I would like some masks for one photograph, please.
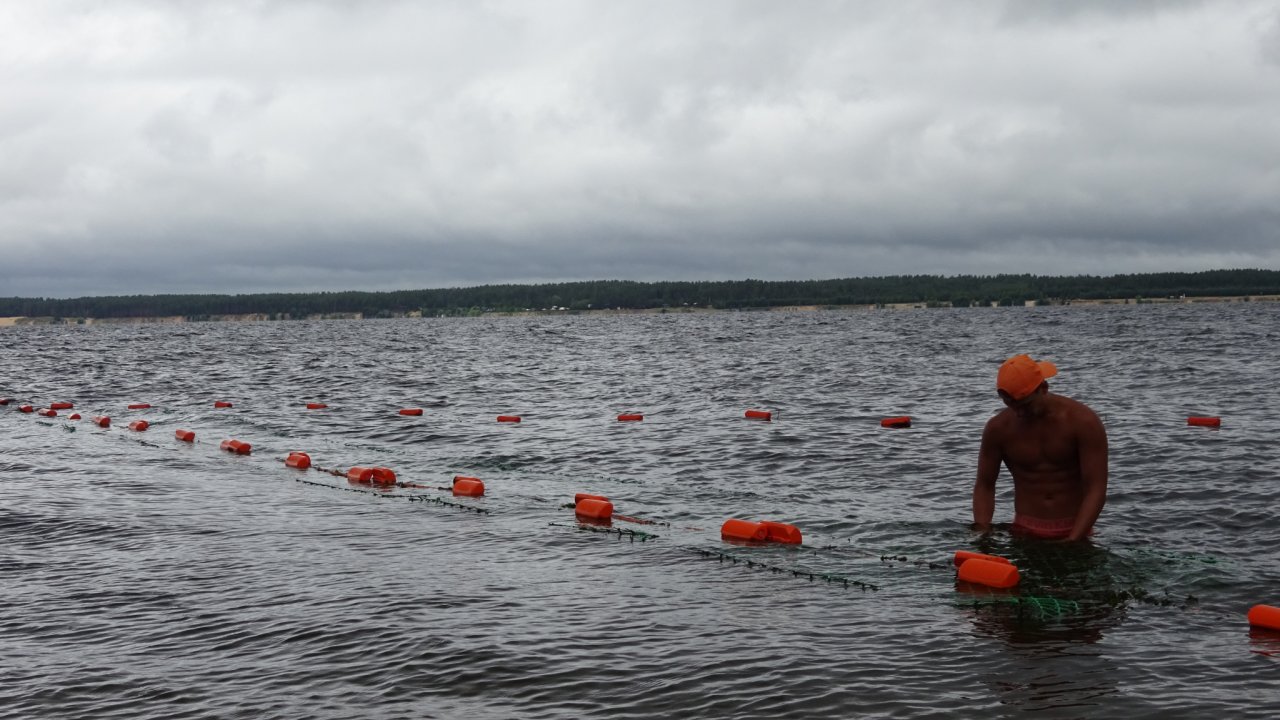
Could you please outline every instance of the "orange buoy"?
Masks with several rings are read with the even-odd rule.
[[[610,501],[606,496],[586,493],[576,493],[574,499],[575,505],[585,499],[593,499],[595,500]]]
[[[47,417],[54,417],[58,415],[55,409],[49,408],[42,408],[37,411],[36,414]]]
[[[502,423],[521,423],[521,417],[513,415],[501,415],[497,417],[497,422]]]
[[[406,408],[399,410],[399,414],[403,416],[420,416],[423,414],[423,410],[420,408]]]
[[[779,522],[769,521],[761,521],[761,523],[766,529],[767,534],[766,538],[768,541],[789,544],[802,544],[802,538],[801,532],[793,525]]]
[[[34,410],[33,406],[29,404],[24,404],[19,406],[18,410],[23,413],[32,413]]]
[[[225,451],[232,452],[236,454],[247,455],[251,454],[251,444],[233,439],[226,439],[220,445],[221,449]]]
[[[771,421],[773,412],[753,409],[747,409],[745,413],[744,417],[748,419],[755,419],[767,421]]]
[[[1201,417],[1193,416],[1187,418],[1187,425],[1189,426],[1210,427],[1217,428],[1221,426],[1221,421],[1220,417]]]
[[[643,421],[643,414],[631,413],[629,414],[621,414],[617,416],[617,420],[621,422]]]
[[[306,409],[313,410],[322,409],[326,409],[328,406],[324,403],[306,403]]]
[[[214,408],[232,408],[233,404],[228,401],[214,401]]]
[[[394,485],[397,479],[395,474],[391,469],[384,467],[373,467],[370,480],[371,484],[378,485]]]
[[[908,416],[900,416],[898,417],[883,418],[880,422],[881,427],[890,428],[909,428],[911,425],[911,418]]]
[[[140,432],[145,431],[149,428],[149,423],[144,420],[136,420],[129,423],[129,429]]]
[[[601,521],[611,520],[614,508],[612,503],[606,499],[588,498],[584,498],[576,502],[575,507],[575,514],[578,518],[583,519]]]
[[[452,495],[457,496],[476,497],[485,495],[485,490],[483,482],[478,478],[463,476],[455,476],[453,480],[452,489]]]
[[[1020,580],[1018,569],[1012,563],[1003,563],[974,557],[963,562],[958,570],[958,576],[961,581],[997,588],[1009,588],[1015,586]]]
[[[70,402],[54,402],[49,404],[49,408],[55,410],[71,409],[75,406]]]
[[[288,467],[292,467],[298,469],[308,469],[311,465],[311,460],[308,454],[303,452],[291,452],[286,459],[285,463]]]
[[[73,413],[67,418],[70,420],[79,420],[81,419],[81,415],[77,413]]]
[[[1272,630],[1280,631],[1280,607],[1271,606],[1259,604],[1251,608],[1247,614],[1247,618],[1250,625],[1266,628]]]
[[[346,476],[349,482],[359,484],[370,484],[373,476],[374,468],[358,467],[353,467],[348,470]]]
[[[175,439],[185,442],[194,442],[195,438],[195,432],[193,431],[182,429],[177,429],[175,432]]]
[[[149,403],[134,403],[128,405],[127,408],[132,410],[141,409],[148,409],[152,407]]]
[[[92,418],[92,422],[96,425],[100,427],[105,428],[110,426],[111,421],[110,417],[104,416],[98,416]]]
[[[954,566],[958,568],[967,560],[976,558],[999,563],[1012,564],[1009,560],[1003,557],[962,550],[955,551],[953,562]]]
[[[749,541],[762,542],[768,540],[768,530],[763,523],[737,519],[729,519],[722,525],[721,534],[723,540],[740,541]]]
[[[14,400],[11,398],[0,398],[0,406],[6,406]]]

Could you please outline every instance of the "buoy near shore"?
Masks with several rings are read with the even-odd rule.
[[[404,416],[419,416],[423,415],[423,410],[420,408],[405,408],[399,410],[397,414]]]
[[[226,439],[221,442],[220,448],[225,451],[231,452],[236,454],[247,455],[251,454],[251,444],[233,439]]]
[[[580,519],[599,521],[608,521],[612,518],[614,507],[612,503],[606,499],[590,498],[584,498],[575,503],[575,516]]]
[[[233,404],[227,401],[214,401],[214,408],[232,408]]]
[[[57,417],[57,411],[51,408],[42,408],[35,412],[37,414],[46,417]]]
[[[301,452],[291,452],[285,460],[285,464],[289,467],[306,470],[311,467],[311,459],[307,453]]]
[[[127,405],[127,409],[133,410],[144,409],[148,409],[152,406],[148,403],[133,403]]]
[[[1247,618],[1250,625],[1280,631],[1280,607],[1271,606],[1260,604],[1251,608],[1247,615]]]
[[[899,416],[897,417],[884,418],[880,422],[881,427],[888,428],[909,428],[911,425],[911,418],[908,416]]]
[[[497,422],[502,423],[520,423],[522,419],[520,416],[510,415],[498,415],[497,418]]]
[[[105,428],[109,427],[111,423],[111,418],[107,416],[96,416],[92,418],[91,422],[96,425],[100,427]]]
[[[964,561],[958,569],[958,576],[961,581],[1001,589],[1010,588],[1018,584],[1020,577],[1018,569],[1012,563],[1000,562],[978,558],[972,558]]]
[[[149,423],[144,420],[136,420],[129,423],[128,427],[131,430],[139,432],[146,431],[149,427]]]
[[[634,422],[643,420],[643,415],[636,413],[628,413],[626,414],[621,414],[617,416],[617,420],[621,422]]]
[[[75,406],[70,402],[54,402],[49,404],[49,408],[53,410],[58,410],[71,409]]]
[[[970,559],[981,559],[989,561],[1009,564],[1013,564],[1009,560],[999,556],[990,555],[971,551],[957,550],[954,555],[953,562],[954,566],[958,568],[966,561]]]
[[[452,493],[454,496],[475,497],[483,496],[485,492],[484,484],[480,479],[466,476],[454,476],[452,486]]]
[[[18,410],[23,413],[28,414],[34,412],[34,407],[29,404],[23,404],[18,407]]]
[[[724,522],[721,529],[722,540],[754,542],[765,542],[768,537],[768,530],[763,523],[731,518]]]
[[[325,409],[328,407],[326,403],[313,402],[306,404],[306,409],[311,410]]]
[[[1192,416],[1187,418],[1187,426],[1193,426],[1218,428],[1222,425],[1220,417],[1197,416]]]
[[[175,432],[175,438],[180,441],[187,442],[194,442],[195,438],[195,432],[190,430],[178,429]]]
[[[745,411],[744,417],[748,419],[754,419],[766,421],[771,421],[773,412],[753,409],[749,409]]]

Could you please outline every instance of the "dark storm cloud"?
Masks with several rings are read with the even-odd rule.
[[[899,273],[1108,273],[1280,266],[1280,173],[1280,10],[1268,1],[1233,2],[781,3],[772,2],[96,3],[12,4],[0,16],[0,295],[373,289],[578,279],[810,278]]]

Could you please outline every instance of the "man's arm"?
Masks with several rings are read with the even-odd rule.
[[[1078,541],[1087,537],[1105,505],[1108,482],[1108,443],[1105,429],[1095,412],[1086,409],[1080,413],[1079,428],[1078,456],[1083,494],[1081,505],[1075,519],[1075,523],[1067,541]]]
[[[998,443],[995,439],[995,432],[992,428],[993,420],[988,422],[983,431],[978,461],[977,474],[973,492],[973,520],[975,529],[986,531],[990,529],[995,507],[995,489],[1002,459],[1002,454]]]

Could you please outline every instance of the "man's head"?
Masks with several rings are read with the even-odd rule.
[[[1012,405],[1029,397],[1043,387],[1047,388],[1046,379],[1057,374],[1057,367],[1050,361],[1035,361],[1025,354],[1020,354],[1007,359],[999,369],[996,386],[999,393],[1006,403]]]

